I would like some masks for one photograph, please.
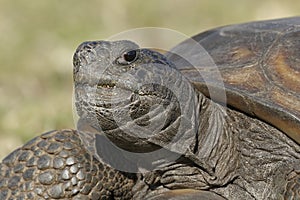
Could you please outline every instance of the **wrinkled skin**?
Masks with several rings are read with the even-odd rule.
[[[264,122],[213,102],[200,93],[163,54],[146,49],[141,49],[135,44],[129,41],[118,41],[114,42],[99,41],[82,43],[74,54],[74,79],[76,106],[79,117],[77,130],[64,130],[47,133],[32,140],[5,158],[0,165],[0,199],[24,199],[28,198],[57,199],[71,198],[78,199],[221,199],[298,199],[300,187],[300,147],[284,133]]]

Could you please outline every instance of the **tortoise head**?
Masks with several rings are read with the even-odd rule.
[[[139,48],[138,44],[128,41],[117,41],[113,42],[103,41],[97,41],[93,42],[84,42],[76,50],[74,57],[75,104],[80,120],[97,130],[101,134],[105,133],[106,136],[118,146],[124,149],[137,152],[151,151],[166,145],[175,146],[171,143],[179,138],[185,138],[178,133],[188,132],[179,129],[189,129],[191,133],[196,131],[195,125],[192,119],[195,119],[193,108],[195,95],[192,87],[188,81],[174,68],[173,64],[168,61],[165,56],[155,51]]]

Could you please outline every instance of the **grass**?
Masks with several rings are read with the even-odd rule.
[[[85,40],[102,39],[122,31],[138,27],[163,27],[173,29],[188,35],[192,35],[212,27],[261,19],[265,19],[299,15],[300,5],[299,0],[269,0],[263,1],[253,0],[229,1],[205,0],[154,0],[150,1],[130,0],[95,1],[65,0],[37,1],[33,4],[20,0],[13,1],[9,0],[1,0],[0,13],[0,106],[0,158],[31,138],[48,130],[74,127],[72,108],[72,55],[78,44]]]

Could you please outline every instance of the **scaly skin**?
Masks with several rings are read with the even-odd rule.
[[[59,131],[51,131],[33,139],[22,147],[16,150],[5,158],[0,165],[0,200],[11,199],[130,199],[132,195],[131,189],[135,181],[135,176],[119,172],[101,163],[86,151],[76,131],[68,129]]]

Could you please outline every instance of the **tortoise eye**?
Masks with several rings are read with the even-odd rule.
[[[138,55],[138,54],[137,50],[132,50],[130,51],[129,51],[125,53],[117,60],[119,64],[129,64],[133,62],[137,59]]]
[[[124,54],[123,56],[125,61],[129,62],[133,62],[136,58],[137,57],[137,53],[136,50],[131,50],[133,51],[130,51]]]

